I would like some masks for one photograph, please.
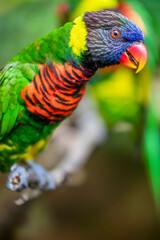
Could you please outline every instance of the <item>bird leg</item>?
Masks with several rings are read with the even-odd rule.
[[[25,167],[21,165],[15,164],[11,167],[11,170],[8,176],[7,182],[6,184],[7,188],[13,191],[17,191],[19,192],[28,187],[32,189],[47,190],[51,190],[55,188],[55,183],[53,177],[39,164],[35,163],[31,161],[29,161],[25,164],[26,166]]]

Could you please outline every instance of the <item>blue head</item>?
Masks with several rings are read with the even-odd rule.
[[[114,65],[119,64],[122,56],[125,52],[133,65],[134,64],[135,68],[138,67],[138,60],[133,58],[135,57],[129,51],[130,47],[134,45],[138,46],[143,44],[141,43],[144,42],[144,35],[140,28],[137,25],[127,18],[119,13],[111,11],[105,10],[101,10],[97,12],[86,12],[84,16],[84,21],[86,25],[88,34],[87,35],[87,42],[86,46],[88,50],[86,54],[87,61],[93,64],[97,67],[102,67]]]

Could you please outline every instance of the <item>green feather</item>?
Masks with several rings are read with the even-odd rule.
[[[9,102],[9,98],[10,98],[9,94],[7,94],[4,99],[3,103],[2,104],[2,113],[5,113],[7,111]]]
[[[21,106],[17,105],[15,106],[14,104],[14,109],[10,110],[10,114],[12,117],[10,119],[6,133],[9,133],[14,126],[15,126],[17,117],[19,115],[20,107]]]
[[[4,135],[7,131],[7,128],[9,124],[10,116],[10,110],[8,109],[3,116],[0,124],[0,135]]]

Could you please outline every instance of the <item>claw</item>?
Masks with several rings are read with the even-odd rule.
[[[8,176],[6,184],[6,187],[12,191],[22,191],[23,189],[28,187],[28,176],[27,172],[25,168],[16,164],[11,167],[11,171],[9,175]]]
[[[28,187],[32,189],[49,190],[55,189],[55,184],[52,176],[39,164],[35,163],[31,161],[28,161],[26,164],[27,168],[24,167],[17,164],[15,164],[11,167],[11,171],[9,175],[8,176],[7,182],[6,184],[7,188],[13,191],[22,191],[23,189]]]

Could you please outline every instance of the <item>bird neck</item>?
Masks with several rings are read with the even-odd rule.
[[[73,23],[72,29],[70,31],[69,42],[68,47],[69,45],[70,50],[73,54],[74,58],[76,57],[76,62],[84,68],[89,70],[93,69],[92,70],[94,73],[97,69],[98,68],[96,64],[92,61],[88,61],[88,57],[87,54],[88,50],[87,45],[87,37],[88,33],[86,25],[84,20],[83,15],[74,20]]]
[[[67,62],[71,67],[75,68],[79,68],[84,73],[80,76],[83,76],[85,80],[85,73],[87,77],[88,76],[88,72],[92,72],[92,75],[96,72],[97,68],[93,62],[89,62],[88,59],[87,54],[86,54],[88,50],[86,46],[87,42],[87,29],[85,23],[83,19],[83,16],[79,16],[81,17],[76,18],[73,22],[67,23],[62,27],[58,29],[56,34],[56,38],[52,36],[52,39],[54,39],[54,43],[57,47],[55,52],[53,49],[51,58],[58,64],[63,64],[64,66]],[[81,78],[80,82],[83,82],[82,78]],[[55,34],[55,31],[52,33]],[[58,43],[57,41],[58,38]]]
[[[71,28],[70,35],[69,46],[72,50],[75,55],[81,59],[84,54],[87,49],[88,50],[86,46],[87,32],[87,31],[82,15],[74,20],[72,30]]]

